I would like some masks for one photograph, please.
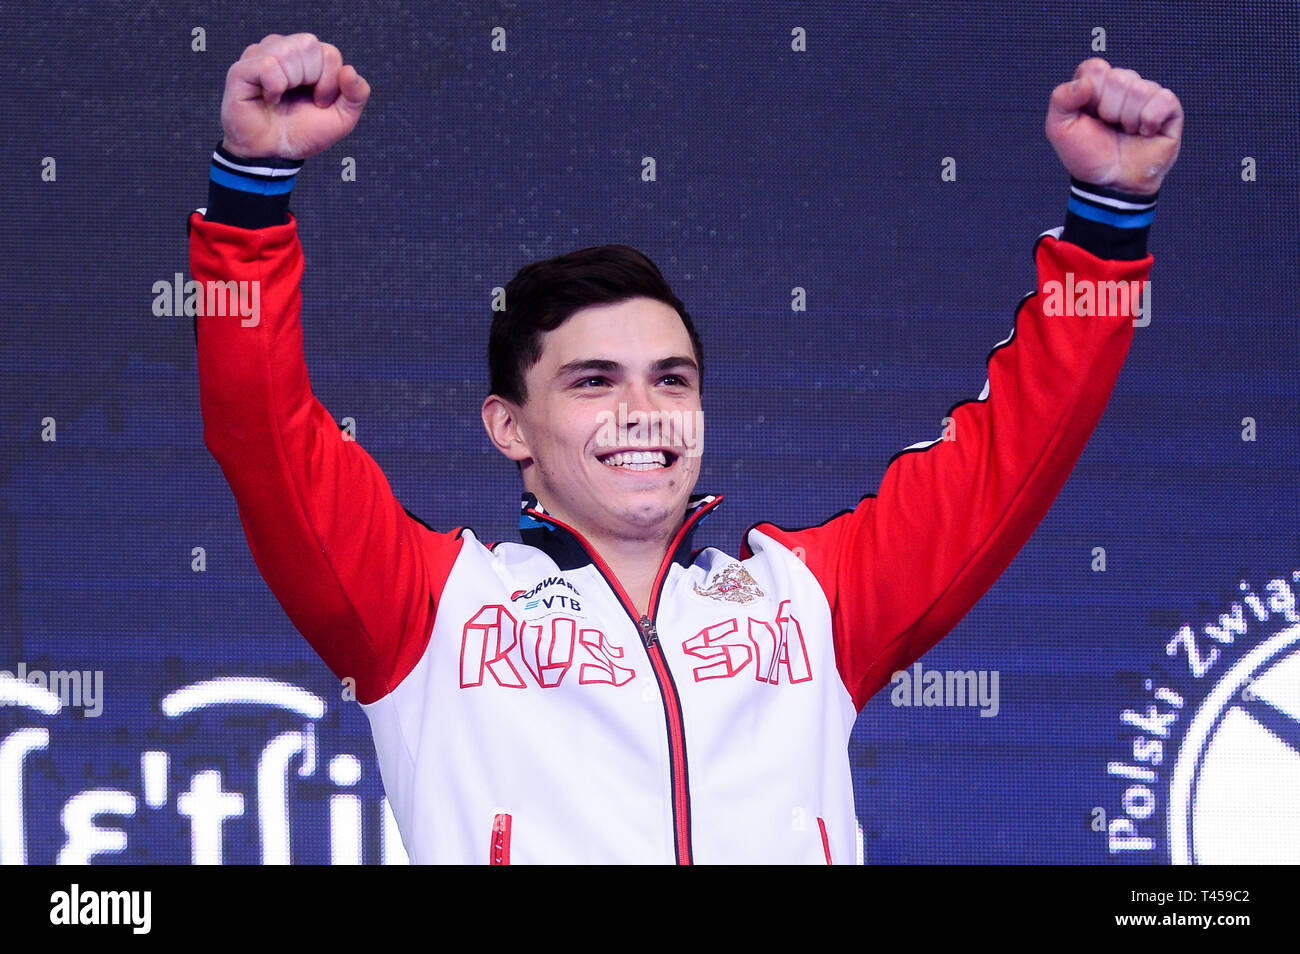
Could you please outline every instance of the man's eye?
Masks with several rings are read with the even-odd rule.
[[[607,379],[600,376],[587,377],[576,382],[576,386],[583,388],[590,387],[593,383],[598,385],[607,383]]]
[[[666,382],[675,386],[685,386],[689,383],[683,376],[674,374],[664,376],[661,380],[661,382]]]

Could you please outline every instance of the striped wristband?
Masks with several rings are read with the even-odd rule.
[[[251,158],[237,156],[225,150],[219,142],[212,155],[210,170],[208,207],[204,219],[249,229],[258,229],[287,223],[289,200],[297,172],[303,165],[303,160],[290,160],[273,157]]]
[[[1062,240],[1080,246],[1100,258],[1119,260],[1135,260],[1147,256],[1147,241],[1158,194],[1140,195],[1093,184],[1071,177],[1071,188]]]

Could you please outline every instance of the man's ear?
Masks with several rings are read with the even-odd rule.
[[[508,458],[517,462],[521,462],[531,457],[526,437],[522,432],[518,408],[512,403],[494,393],[486,398],[481,409],[481,416],[491,443]]]

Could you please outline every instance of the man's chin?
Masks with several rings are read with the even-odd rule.
[[[643,499],[622,502],[612,502],[613,521],[614,526],[626,529],[629,536],[654,536],[663,531],[668,524],[674,531],[682,519],[685,509],[685,501],[671,501],[659,498],[653,499],[644,499],[648,495],[642,495]]]

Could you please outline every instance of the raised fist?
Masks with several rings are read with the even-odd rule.
[[[351,65],[343,66],[340,50],[307,32],[284,36],[272,34],[245,49],[240,59],[229,68],[222,104],[223,146],[234,154],[247,158],[270,157],[301,159],[318,154],[352,132],[370,95],[370,86]]]
[[[1172,92],[1130,70],[1113,68],[1102,58],[1085,59],[1076,69],[1073,81],[1060,84],[1051,94],[1045,125],[1046,134],[1067,170],[1078,179],[1128,192],[1149,195],[1155,193],[1179,154],[1184,115],[1180,102]]]

